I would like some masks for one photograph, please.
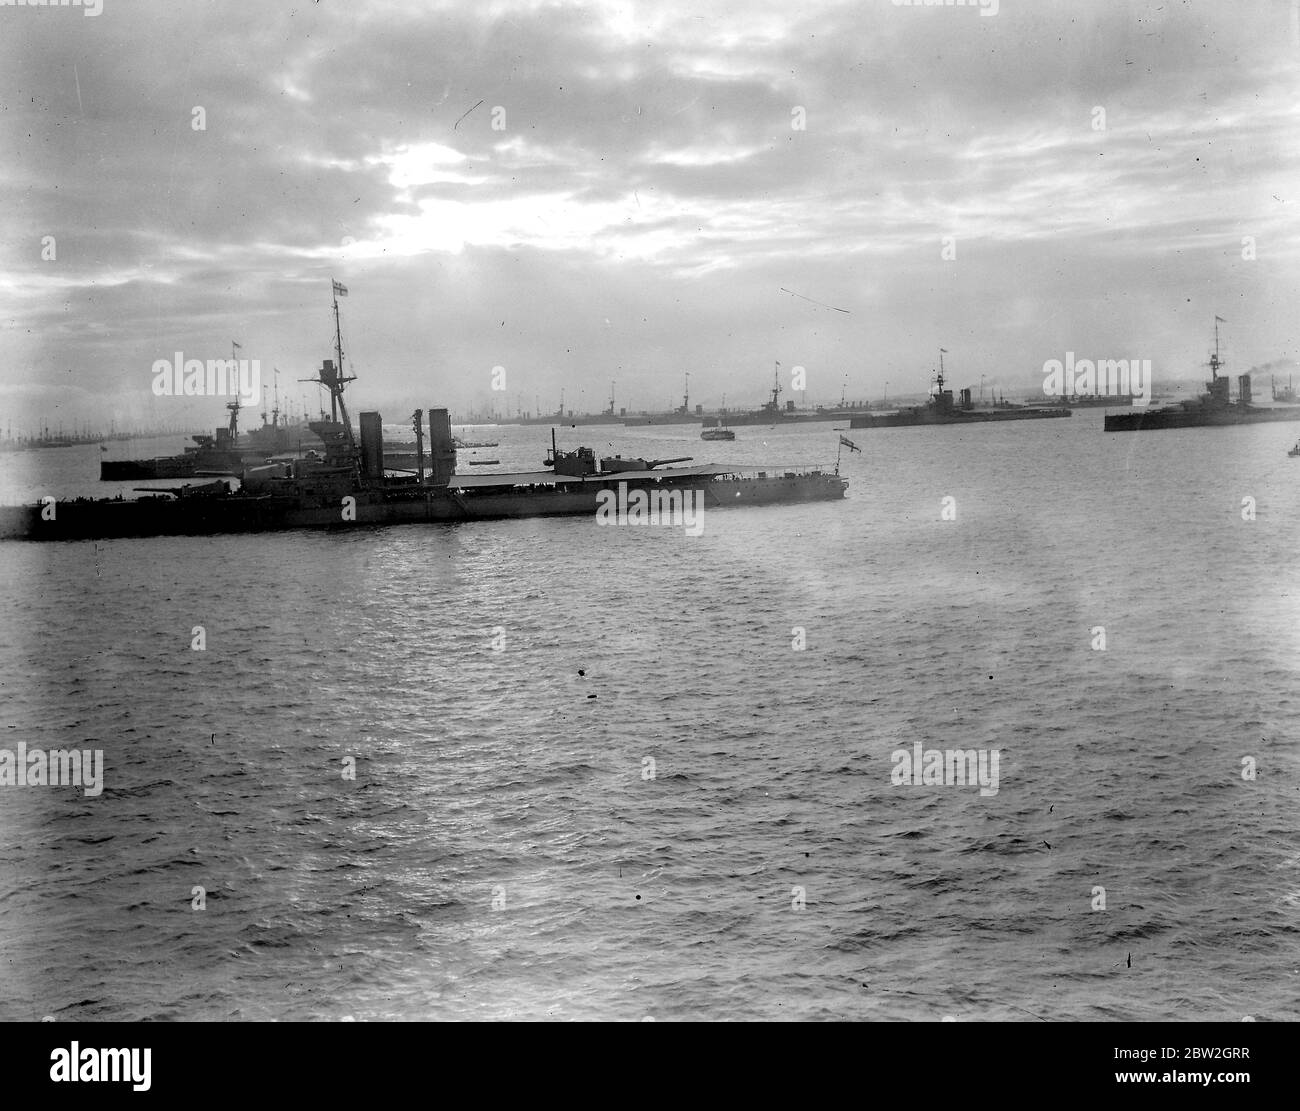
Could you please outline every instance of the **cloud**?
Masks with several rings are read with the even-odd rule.
[[[612,368],[650,404],[673,394],[686,367],[698,400],[761,395],[771,359],[810,367],[810,399],[837,399],[846,375],[858,395],[910,378],[923,390],[932,347],[963,348],[958,368],[1028,382],[1058,346],[1141,349],[1162,369],[1199,359],[1209,315],[1231,302],[1244,362],[1264,363],[1293,354],[1288,311],[1296,296],[1297,47],[1283,6],[1234,9],[1123,2],[1004,4],[992,19],[974,9],[869,3],[775,4],[496,3],[485,5],[308,4],[286,7],[108,1],[94,20],[73,9],[0,9],[0,173],[9,203],[0,218],[0,320],[7,351],[0,394],[31,418],[33,396],[89,419],[119,394],[148,391],[150,363],[180,348],[203,358],[238,335],[264,359],[303,376],[329,351],[328,278],[349,283],[348,322],[362,396],[463,405],[483,396],[490,367],[510,360],[519,397],[583,390],[602,397]],[[836,316],[779,292],[782,286],[853,311]],[[57,392],[71,372],[80,392]]]

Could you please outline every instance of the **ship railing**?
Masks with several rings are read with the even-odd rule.
[[[773,467],[769,465],[728,465],[728,469],[711,476],[711,481],[729,481],[759,479],[774,479],[818,476],[831,473],[833,466],[824,464],[802,464]]]

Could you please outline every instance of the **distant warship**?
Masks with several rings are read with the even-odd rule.
[[[992,422],[1069,417],[1072,411],[1066,406],[1036,407],[1023,406],[1001,401],[989,408],[975,407],[969,387],[961,389],[958,401],[954,401],[953,391],[945,388],[943,356],[947,350],[939,349],[940,360],[937,378],[937,392],[930,396],[924,405],[903,408],[894,413],[866,414],[852,417],[849,427],[856,429],[908,427],[935,425],[970,424]]]
[[[1230,378],[1219,373],[1224,364],[1220,357],[1219,326],[1223,319],[1215,316],[1214,351],[1208,363],[1213,376],[1206,384],[1208,392],[1176,405],[1153,409],[1138,409],[1124,413],[1107,414],[1104,419],[1105,431],[1153,430],[1202,427],[1216,427],[1300,420],[1300,405],[1284,406],[1256,406],[1252,401],[1251,378],[1249,374],[1238,375],[1239,401],[1233,402],[1229,398]]]

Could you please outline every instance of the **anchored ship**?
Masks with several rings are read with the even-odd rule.
[[[447,409],[430,409],[428,469],[422,443],[422,412],[415,411],[419,459],[414,474],[395,475],[385,467],[380,413],[362,412],[360,445],[355,445],[349,430],[342,440],[327,442],[325,456],[249,469],[238,492],[223,480],[178,486],[137,498],[46,500],[30,506],[0,507],[0,538],[43,540],[227,533],[565,515],[596,515],[603,490],[619,493],[625,503],[629,492],[644,491],[649,504],[680,494],[695,498],[706,509],[843,499],[848,481],[818,468],[761,469],[751,465],[716,464],[668,468],[663,461],[609,457],[597,461],[591,448],[580,448],[546,471],[506,474],[458,475]]]
[[[970,387],[961,389],[959,401],[955,401],[952,390],[946,389],[943,358],[947,349],[940,349],[940,362],[937,377],[937,392],[929,397],[924,405],[901,408],[893,413],[859,415],[852,418],[849,425],[852,429],[909,427],[928,425],[970,424],[992,422],[1069,417],[1073,414],[1070,408],[1058,405],[1050,407],[1036,407],[1022,406],[1003,401],[990,408],[977,408],[972,399]]]
[[[866,411],[862,406],[846,403],[842,395],[840,403],[832,407],[819,407],[814,410],[797,409],[793,400],[787,401],[783,408],[779,403],[779,396],[782,391],[780,379],[780,361],[775,364],[773,384],[769,399],[758,410],[729,412],[724,409],[719,415],[704,417],[702,422],[705,430],[727,426],[770,426],[820,422],[848,418]]]
[[[559,515],[593,515],[613,492],[624,502],[639,490],[650,505],[686,501],[709,508],[843,499],[848,481],[818,468],[761,469],[742,465],[665,466],[683,460],[601,459],[588,447],[562,453],[553,445],[546,471],[511,474],[456,474],[456,449],[447,408],[428,410],[429,451],[425,456],[423,411],[412,415],[416,451],[415,470],[401,473],[385,457],[381,414],[367,411],[360,414],[360,443],[354,439],[343,387],[355,378],[344,373],[335,294],[336,360],[324,360],[316,380],[330,392],[332,419],[311,422],[323,445],[323,453],[246,469],[238,490],[224,479],[149,492],[141,498],[71,499],[44,498],[32,505],[0,507],[0,538],[45,540],[254,532],[302,528],[331,528]]]
[[[261,413],[262,425],[240,437],[239,414],[242,407],[237,397],[225,406],[230,414],[226,427],[217,427],[211,436],[204,434],[191,436],[194,446],[185,448],[180,455],[131,460],[100,460],[100,481],[163,479],[223,474],[240,475],[248,464],[264,463],[273,455],[297,454],[321,447],[321,440],[309,421],[288,422],[281,419],[277,368],[274,401],[269,422],[265,410]]]
[[[1050,407],[1085,408],[1131,407],[1137,402],[1137,395],[1129,394],[1105,395],[1084,394],[1047,400],[1043,404]]]
[[[1252,400],[1251,377],[1248,373],[1238,376],[1238,402],[1230,401],[1230,378],[1220,373],[1224,363],[1220,356],[1219,324],[1226,322],[1216,316],[1214,330],[1214,350],[1208,363],[1213,375],[1206,385],[1208,392],[1173,406],[1106,415],[1104,419],[1104,431],[1155,430],[1198,427],[1218,427],[1300,420],[1300,405],[1284,406],[1256,406]]]
[[[211,473],[240,474],[247,463],[264,461],[277,450],[258,443],[240,442],[238,427],[240,404],[238,398],[225,405],[230,414],[227,426],[217,428],[213,435],[196,435],[191,437],[195,446],[185,448],[181,455],[132,460],[100,460],[100,480],[105,481],[182,478]],[[283,438],[287,431],[277,425],[268,427],[276,437]],[[313,434],[310,440],[319,447],[319,440]]]
[[[531,425],[555,425],[571,427],[591,425],[614,425],[624,423],[622,419],[625,410],[616,416],[613,383],[611,383],[609,406],[600,414],[583,413],[579,414],[565,408],[564,391],[561,389],[559,408],[552,414],[542,414],[538,402],[538,415],[527,415],[517,414],[515,418],[495,420],[488,423]]]
[[[625,426],[650,426],[700,423],[703,419],[701,406],[697,405],[693,413],[690,407],[689,394],[689,372],[685,376],[683,404],[670,412],[656,413],[646,413],[622,416],[619,421]],[[608,412],[612,415],[613,400],[611,395],[611,408]]]

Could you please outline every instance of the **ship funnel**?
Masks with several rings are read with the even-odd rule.
[[[456,451],[450,425],[449,411],[444,408],[429,409],[430,445],[430,486],[447,486],[455,472],[456,464]]]
[[[1250,405],[1252,400],[1251,381],[1251,376],[1247,373],[1238,376],[1239,398],[1241,404],[1246,405]]]
[[[361,454],[362,474],[373,479],[382,478],[384,473],[384,452],[381,413],[373,412],[360,412]]]

